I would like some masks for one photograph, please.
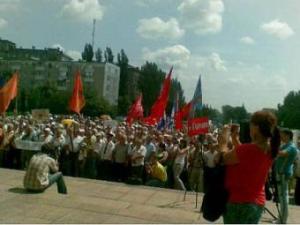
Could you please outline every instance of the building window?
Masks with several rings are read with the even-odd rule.
[[[84,76],[85,74],[84,78],[84,81],[87,82],[91,82],[95,81],[93,79],[93,75],[94,69],[90,66],[91,67],[87,67],[85,70]]]
[[[57,89],[60,90],[66,90],[67,88],[67,80],[65,79],[61,80],[58,80],[57,83]]]

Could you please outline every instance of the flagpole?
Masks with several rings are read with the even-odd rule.
[[[17,117],[18,111],[18,98],[19,94],[17,93],[16,97],[15,106],[15,114]],[[16,72],[18,75],[18,79],[19,77],[19,72],[17,71]]]

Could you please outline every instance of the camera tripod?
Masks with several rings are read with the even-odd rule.
[[[272,169],[271,175],[272,173],[272,178],[268,177],[267,181],[270,187],[271,193],[272,197],[273,195],[273,200],[275,196],[275,202],[274,200],[277,209],[278,215],[277,217],[265,206],[263,210],[269,214],[273,219],[282,223],[282,216],[279,208],[278,199],[278,192],[276,190],[276,182],[274,185],[274,179],[276,175],[274,173]]]

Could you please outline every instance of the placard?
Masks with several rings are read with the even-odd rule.
[[[45,121],[49,119],[49,109],[33,109],[32,112],[32,117],[34,120],[41,121]]]
[[[208,117],[199,117],[201,118],[197,118],[188,120],[188,135],[191,136],[202,134],[205,134],[209,132],[209,121]]]

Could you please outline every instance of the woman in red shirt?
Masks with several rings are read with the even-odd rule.
[[[232,131],[231,135],[232,141],[235,146],[234,150],[227,150],[223,147],[223,160],[225,165],[227,165],[226,172],[225,185],[229,193],[229,198],[224,215],[224,223],[228,223],[232,224],[237,223],[246,223],[250,224],[259,222],[262,214],[265,201],[265,195],[264,186],[273,160],[277,155],[280,143],[280,137],[276,118],[272,113],[265,111],[258,111],[252,115],[250,123],[250,134],[252,143],[246,144],[239,144],[238,131]],[[229,132],[228,128],[224,128],[225,132]]]

